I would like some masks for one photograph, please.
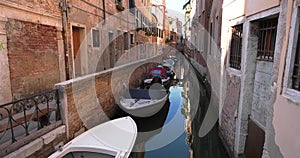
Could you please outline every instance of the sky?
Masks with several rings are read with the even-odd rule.
[[[183,6],[184,5],[186,0],[166,0],[166,4],[168,13],[168,16],[174,17],[178,17],[180,21],[184,22],[184,10],[182,10]],[[155,3],[160,4],[162,3],[162,0],[151,0]]]
[[[183,23],[184,21],[184,10],[182,10],[183,5],[185,4],[185,0],[166,0],[166,4],[168,11],[168,15],[174,17],[178,17]]]
[[[183,12],[182,8],[185,3],[185,0],[166,0],[166,4],[168,9],[170,9],[178,11],[182,13],[183,13]]]

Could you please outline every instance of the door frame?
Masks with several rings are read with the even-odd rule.
[[[86,26],[82,24],[71,22],[70,25],[70,29],[71,39],[70,44],[71,42],[71,56],[70,58],[72,62],[70,63],[72,68],[72,76],[73,78],[77,77],[75,71],[76,73],[75,66],[75,60],[74,56],[75,54],[74,50],[73,35],[73,27],[76,27],[80,29],[80,41],[81,43],[79,49],[81,53],[79,53],[80,57],[80,68],[81,66],[80,72],[81,72],[80,76],[88,73],[88,56],[87,51]]]

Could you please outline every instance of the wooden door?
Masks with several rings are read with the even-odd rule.
[[[248,125],[248,133],[246,141],[245,152],[245,157],[248,158],[261,158],[263,153],[263,149],[265,138],[265,132],[250,119]]]
[[[81,63],[80,54],[79,50],[81,41],[80,40],[80,28],[76,27],[73,26],[72,28],[73,44],[73,55],[75,63],[75,76],[80,76],[81,72]]]

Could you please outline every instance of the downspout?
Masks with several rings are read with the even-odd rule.
[[[63,42],[64,52],[65,66],[65,70],[66,80],[69,80],[70,78],[70,74],[69,70],[70,70],[69,66],[70,56],[68,53],[68,35],[67,37],[68,29],[68,16],[67,12],[68,12],[67,2],[66,0],[62,0],[59,5],[62,13],[62,32]]]
[[[103,24],[105,24],[106,20],[106,6],[105,8],[106,4],[105,6],[105,0],[102,0],[103,12]]]

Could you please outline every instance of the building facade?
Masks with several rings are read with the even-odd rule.
[[[297,85],[299,84],[298,75],[298,39],[298,1],[288,1],[270,0],[270,1],[224,0],[223,4],[222,31],[221,50],[222,48],[222,64],[220,102],[220,134],[227,145],[228,149],[234,157],[245,155],[247,157],[298,157],[299,140],[296,136],[300,129],[298,123],[299,110],[298,106],[299,90]],[[235,13],[230,11],[235,9]]]
[[[23,1],[1,1],[0,4],[1,11],[0,15],[1,19],[1,24],[0,42],[2,43],[1,56],[1,78],[0,85],[1,89],[0,100],[0,104],[1,104],[46,90],[52,89],[55,83],[65,80],[64,71],[64,62],[62,32],[62,18],[59,6],[59,2],[49,1],[44,1],[40,3],[32,1],[33,2]]]
[[[152,22],[151,5],[150,0],[136,0],[124,1],[104,0],[84,1],[63,0],[55,2],[50,1],[38,2],[33,1],[31,2],[23,1],[17,2],[5,1],[1,1],[1,51],[1,77],[2,79],[0,85],[1,88],[0,103],[4,103],[53,88],[54,84],[80,76],[105,70],[114,67],[120,57],[129,53],[129,50],[137,45],[153,41],[152,37],[146,34],[151,31]]]
[[[55,126],[52,124],[45,130],[39,130],[45,126],[38,126],[34,134],[28,132],[28,122],[33,120],[27,112],[33,108],[24,104],[18,107],[19,111],[14,111],[11,107],[19,106],[14,101],[19,101],[23,98],[30,98],[31,95],[37,95],[55,89],[54,85],[67,80],[71,82],[83,76],[96,74],[130,62],[137,61],[154,56],[159,50],[145,44],[153,42],[154,32],[151,28],[155,20],[152,15],[151,10],[152,5],[150,0],[89,0],[29,1],[25,0],[17,1],[10,1],[2,0],[0,4],[0,84],[1,91],[0,94],[0,110],[1,132],[0,156],[3,156],[16,150],[20,149],[19,156],[24,152],[28,155],[32,151],[37,151],[33,157],[42,153],[47,156],[49,152],[53,152],[56,145],[67,140],[66,135],[68,136],[68,126],[63,118],[68,118],[63,111],[68,108],[73,112],[78,110],[70,105],[65,105],[66,101],[56,102],[60,108],[62,116],[56,119]],[[2,139],[3,133],[10,133],[14,127],[24,127],[24,130],[16,131],[22,135],[18,139],[22,140],[12,145],[6,140]],[[15,121],[13,127],[6,125],[8,117],[7,112],[15,119],[16,115],[25,117],[18,119],[20,122]],[[32,103],[36,107],[43,106],[46,101]],[[71,124],[77,129],[85,129],[81,124]],[[25,149],[21,148],[28,142],[34,144]],[[164,29],[160,20],[161,35]],[[41,143],[38,148],[35,148],[36,142]],[[107,104],[111,103],[113,99],[108,99]],[[109,85],[105,84],[106,87],[101,89],[110,88]],[[52,132],[44,137],[43,134],[47,134],[48,131]],[[163,40],[157,40],[157,45]],[[125,62],[120,62],[121,59],[126,59]],[[106,81],[107,75],[102,78]],[[36,116],[39,123],[40,117]],[[12,109],[9,113],[7,109]],[[55,134],[49,138],[54,132]],[[23,142],[23,138],[27,140]]]

